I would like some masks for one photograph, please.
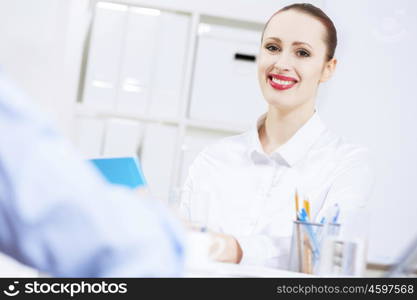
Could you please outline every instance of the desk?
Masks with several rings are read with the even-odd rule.
[[[187,268],[185,273],[185,277],[286,277],[314,277],[314,276],[302,273],[292,272],[291,271],[275,269],[257,266],[244,265],[227,263],[212,262],[197,267],[195,266]]]

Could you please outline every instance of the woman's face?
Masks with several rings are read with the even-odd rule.
[[[279,13],[272,18],[265,30],[258,59],[258,78],[262,92],[267,102],[271,105],[284,110],[290,110],[307,106],[313,108],[316,94],[319,83],[327,80],[333,72],[336,64],[336,59],[326,60],[327,49],[324,41],[326,29],[318,20],[306,14],[292,10]]]

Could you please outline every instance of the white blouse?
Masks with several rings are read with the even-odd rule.
[[[211,194],[209,206],[209,216],[208,227],[212,230],[232,235],[237,239],[243,251],[242,264],[251,264],[286,269],[288,265],[293,221],[295,217],[295,189],[299,191],[301,198],[308,198],[311,206],[311,215],[314,221],[318,222],[331,206],[337,203],[340,208],[339,222],[343,225],[344,220],[365,206],[369,199],[373,181],[368,152],[365,148],[349,143],[345,139],[334,136],[324,125],[316,112],[287,142],[269,155],[264,152],[259,140],[258,130],[265,120],[265,114],[260,118],[256,127],[242,134],[225,138],[208,147],[198,155],[190,168],[184,189],[190,193],[207,192]]]

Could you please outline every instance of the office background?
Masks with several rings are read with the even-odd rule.
[[[0,3],[1,67],[55,119],[62,132],[69,137],[86,157],[138,155],[151,189],[156,196],[168,201],[173,191],[182,185],[189,165],[197,153],[208,144],[222,137],[242,132],[252,126],[266,107],[257,85],[255,57],[257,53],[263,24],[274,11],[294,1],[205,0],[130,0],[120,1],[60,0],[7,0]],[[391,264],[417,233],[417,203],[413,186],[417,177],[417,140],[415,135],[417,104],[414,81],[417,77],[417,59],[414,53],[417,43],[417,2],[410,0],[391,1],[365,0],[319,0],[310,2],[322,8],[334,21],[338,30],[339,44],[336,53],[339,62],[335,77],[320,88],[318,106],[320,114],[329,127],[350,139],[369,147],[373,154],[377,182],[371,203],[372,209],[369,252],[369,263]],[[20,274],[27,269],[11,268]]]

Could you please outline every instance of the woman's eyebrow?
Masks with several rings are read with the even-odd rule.
[[[298,45],[296,46],[301,45],[306,45],[311,48],[312,48],[311,45],[305,42],[296,41],[292,43],[294,44],[292,45]]]
[[[295,41],[291,44],[297,46],[302,45],[306,45],[311,48],[312,48],[314,47],[310,47],[312,46],[306,42],[296,41]],[[279,43],[282,43],[281,39],[280,39],[276,37],[268,37],[268,39],[271,39]]]
[[[267,37],[267,39],[271,39],[279,43],[283,42],[278,38],[276,37]]]

